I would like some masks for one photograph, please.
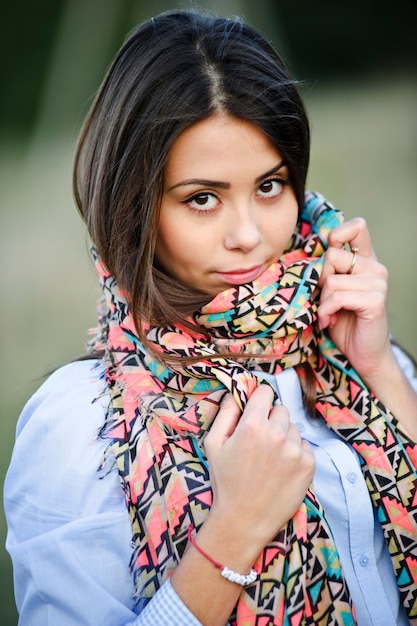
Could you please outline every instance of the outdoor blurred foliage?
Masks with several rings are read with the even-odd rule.
[[[0,210],[1,360],[0,469],[2,479],[9,463],[17,417],[26,399],[41,382],[44,373],[83,353],[87,328],[95,323],[96,280],[88,258],[86,235],[71,198],[71,161],[78,130],[106,68],[129,30],[137,23],[164,10],[194,6],[191,2],[120,0],[23,0],[3,6],[0,43]],[[313,146],[309,184],[345,211],[347,218],[362,214],[369,223],[378,255],[391,271],[389,310],[393,333],[408,350],[417,354],[416,310],[417,300],[415,275],[417,264],[416,240],[417,90],[416,42],[417,3],[413,0],[351,0],[347,2],[299,0],[238,0],[206,1],[195,4],[226,16],[239,15],[264,33],[278,48],[296,77],[301,80],[312,124]],[[3,548],[0,554],[0,624],[7,626],[18,623],[13,598],[11,565]],[[6,531],[3,514],[0,519],[1,541],[3,547]]]

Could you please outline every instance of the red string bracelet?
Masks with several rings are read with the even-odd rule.
[[[226,566],[224,566],[215,560],[209,555],[197,544],[192,535],[193,528],[191,524],[188,529],[188,541],[211,563],[218,569],[220,570],[222,576],[231,582],[237,583],[242,586],[246,586],[252,584],[256,579],[258,575],[255,569],[251,569],[250,573],[246,575],[237,573]]]

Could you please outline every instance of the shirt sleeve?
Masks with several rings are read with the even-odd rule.
[[[133,583],[129,568],[131,549],[131,527],[118,475],[114,470],[100,480],[98,469],[107,442],[96,436],[103,423],[107,398],[96,399],[102,390],[103,382],[100,378],[100,369],[90,360],[69,365],[54,373],[30,400],[23,411],[18,423],[16,441],[4,488],[5,511],[8,525],[7,547],[13,562],[15,594],[20,626],[78,626],[82,624],[106,626],[161,626],[167,624],[186,626],[196,626],[200,624],[180,599],[169,582],[165,583],[139,615],[133,597]]]

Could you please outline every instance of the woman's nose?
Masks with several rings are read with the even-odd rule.
[[[262,241],[262,235],[255,216],[248,206],[245,210],[236,211],[228,226],[225,238],[225,247],[230,250],[235,249],[239,249],[245,252],[251,251],[253,249]]]

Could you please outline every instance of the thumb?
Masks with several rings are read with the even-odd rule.
[[[220,407],[212,426],[205,440],[206,445],[208,440],[210,444],[216,442],[220,445],[233,434],[241,416],[241,411],[236,401],[231,393],[227,393],[222,400]]]

